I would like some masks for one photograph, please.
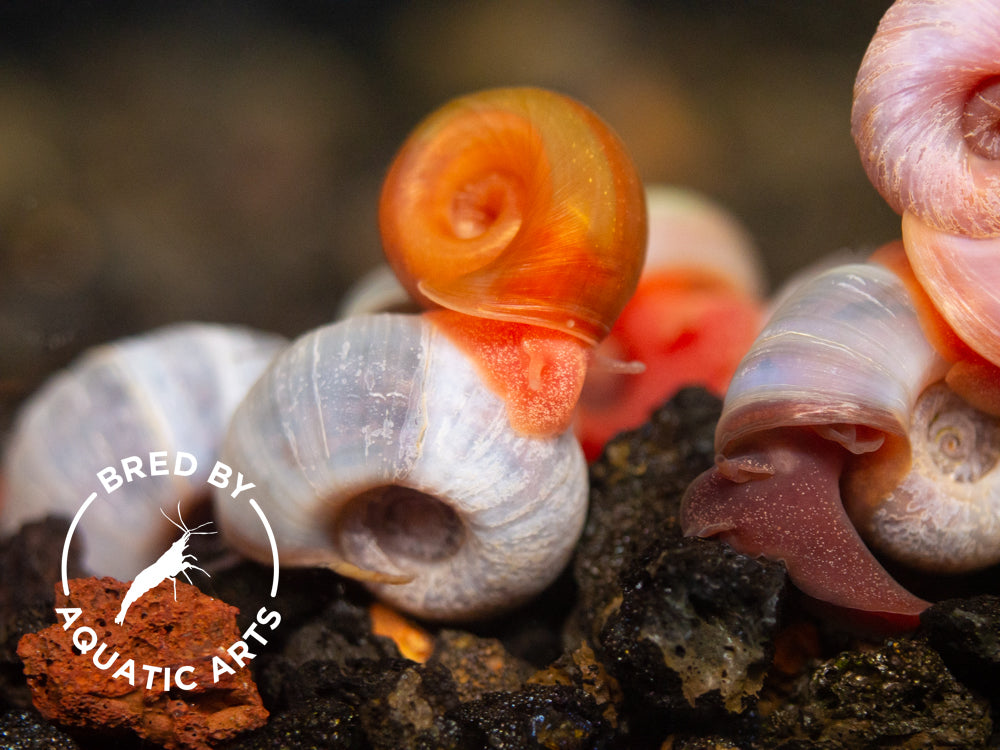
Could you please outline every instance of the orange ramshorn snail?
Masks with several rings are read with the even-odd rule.
[[[717,466],[697,479],[688,490],[681,510],[685,533],[718,536],[744,552],[784,560],[794,583],[813,598],[896,627],[912,627],[927,604],[897,583],[862,542],[911,568],[940,573],[971,571],[1000,562],[1000,297],[1000,151],[998,139],[1000,4],[898,0],[885,15],[861,65],[855,89],[853,133],[868,174],[890,204],[903,215],[901,240],[878,251],[870,263],[832,268],[800,286],[780,306],[739,367],[728,393],[716,436]]]
[[[451,101],[420,123],[403,145],[387,175],[380,200],[380,228],[388,261],[412,296],[434,310],[435,322],[483,365],[484,378],[505,397],[516,429],[539,435],[558,434],[567,428],[585,376],[589,352],[607,333],[635,289],[643,263],[646,240],[646,209],[642,184],[621,141],[592,111],[568,97],[534,87],[487,90]]]
[[[586,466],[576,439],[566,430],[584,377],[590,348],[606,333],[635,287],[645,244],[645,204],[641,184],[620,141],[594,113],[568,98],[538,89],[501,89],[464,97],[428,119],[404,147],[386,182],[380,214],[388,255],[405,286],[435,309],[421,316],[358,316],[308,333],[289,346],[272,337],[208,326],[175,327],[98,350],[42,389],[24,410],[7,456],[4,530],[51,512],[74,515],[102,467],[144,452],[196,451],[201,469],[212,467],[226,433],[223,458],[251,481],[275,533],[282,563],[326,566],[363,580],[395,605],[429,618],[468,618],[507,609],[541,590],[563,569],[583,525],[587,498]],[[187,486],[165,481],[137,483],[89,511],[83,525],[86,565],[92,572],[129,578],[160,553],[167,522],[149,509],[174,507]],[[233,549],[264,558],[257,518],[248,523],[226,491],[218,491],[213,504],[220,529]],[[53,491],[46,478],[64,479],[65,491]]]

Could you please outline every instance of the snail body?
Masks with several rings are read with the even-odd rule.
[[[222,452],[224,461],[254,474],[255,496],[272,525],[283,565],[323,565],[363,580],[389,603],[420,616],[445,620],[478,617],[515,605],[548,585],[566,563],[584,521],[587,493],[586,467],[579,447],[570,433],[544,439],[524,435],[510,427],[505,403],[483,383],[474,364],[424,316],[358,315],[306,334],[279,356],[236,411]],[[269,559],[270,545],[252,512],[221,492],[215,499],[220,528],[232,545],[253,557]]]
[[[841,497],[842,476],[858,463],[879,468],[876,474],[891,483],[908,470],[910,414],[924,389],[943,375],[944,363],[922,335],[918,315],[904,284],[889,270],[874,264],[853,264],[829,270],[800,285],[776,311],[740,365],[728,390],[716,436],[717,466],[699,477],[688,489],[681,508],[684,533],[702,536],[717,535],[741,551],[784,561],[795,584],[812,597],[849,609],[878,612],[888,618],[912,618],[927,605],[893,580],[864,544],[854,521],[882,501],[885,480],[856,483],[866,494]]]
[[[52,514],[73,518],[91,491],[100,489],[97,472],[133,456],[146,460],[151,452],[165,452],[171,464],[178,450],[190,454],[198,467],[189,475],[152,476],[124,484],[89,507],[76,532],[82,536],[83,566],[92,573],[128,580],[161,552],[160,546],[175,531],[157,510],[174,511],[180,499],[207,493],[206,479],[213,466],[232,411],[284,342],[280,337],[233,326],[191,323],[171,325],[147,334],[100,346],[85,353],[68,369],[52,377],[21,409],[4,456],[4,501],[0,511],[0,530],[7,535],[26,523]]]
[[[838,267],[803,284],[778,307],[738,369],[727,395],[716,435],[717,465],[690,485],[681,506],[686,534],[722,536],[744,552],[784,560],[795,585],[817,599],[901,627],[913,627],[927,603],[905,590],[889,575],[864,544],[910,568],[939,573],[967,572],[1000,562],[1000,369],[1000,128],[1000,69],[995,52],[1000,21],[1000,3],[948,3],[937,0],[898,0],[885,14],[862,62],[855,87],[852,131],[870,180],[902,218],[902,240],[877,251],[870,264]]]

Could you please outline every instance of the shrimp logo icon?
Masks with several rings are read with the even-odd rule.
[[[207,571],[187,560],[198,560],[193,554],[185,553],[191,535],[201,535],[216,534],[216,531],[198,531],[213,522],[209,521],[189,530],[183,522],[179,502],[177,507],[179,523],[170,518],[161,508],[160,512],[172,524],[182,531],[182,535],[156,561],[144,569],[135,578],[122,602],[121,609],[113,621],[119,625],[123,625],[128,608],[142,596],[165,580],[172,580],[174,587],[174,598],[176,602],[176,575],[183,574],[189,583],[193,583],[186,571],[192,569],[199,571],[210,577]]]

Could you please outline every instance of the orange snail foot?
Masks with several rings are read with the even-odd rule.
[[[547,437],[560,434],[569,427],[585,379],[590,347],[580,339],[560,331],[527,324],[473,317],[448,310],[436,310],[424,314],[455,344],[475,362],[485,383],[506,402],[509,421],[514,430],[536,437]]]

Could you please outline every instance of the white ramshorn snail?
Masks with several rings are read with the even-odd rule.
[[[254,496],[268,516],[278,542],[282,564],[326,566],[367,582],[383,599],[419,616],[448,619],[482,616],[518,604],[550,583],[567,562],[585,518],[587,495],[586,467],[580,448],[570,433],[548,438],[529,437],[510,428],[504,402],[482,383],[474,365],[426,317],[381,314],[356,316],[304,335],[277,358],[234,414],[221,460],[254,478]],[[247,506],[218,491],[215,510],[223,534],[237,550],[266,561],[271,552],[259,521]]]
[[[410,295],[431,310],[422,316],[358,316],[305,335],[275,362],[235,414],[223,454],[225,461],[254,468],[258,499],[271,521],[284,564],[323,565],[364,580],[384,599],[422,617],[444,619],[479,617],[511,607],[542,590],[563,568],[582,528],[587,498],[586,464],[569,426],[592,348],[607,332],[636,285],[645,249],[646,213],[641,183],[620,141],[590,110],[566,97],[536,88],[483,91],[448,103],[415,128],[394,161],[381,192],[380,223],[387,258]],[[220,493],[216,505],[222,531],[236,548],[263,558],[268,548],[255,519]]]
[[[54,376],[28,400],[20,412],[5,453],[0,528],[6,536],[27,522],[53,514],[73,518],[92,491],[100,496],[86,511],[76,532],[82,541],[83,565],[89,572],[129,580],[159,554],[175,530],[158,512],[159,507],[173,512],[181,499],[194,493],[208,497],[206,479],[214,464],[231,413],[275,353],[286,344],[282,338],[233,326],[192,323],[174,325],[89,350],[66,370]],[[110,465],[122,474],[122,459],[139,458],[147,477],[105,493],[96,474]],[[149,476],[149,454],[162,452],[167,470],[175,465],[177,451],[192,455],[198,467],[188,476]],[[190,467],[185,461],[181,474]]]

